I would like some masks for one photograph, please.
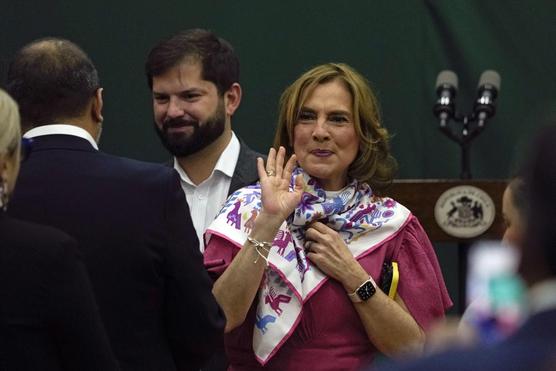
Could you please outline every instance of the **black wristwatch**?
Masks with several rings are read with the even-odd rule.
[[[372,297],[376,292],[376,285],[373,279],[370,276],[369,279],[364,282],[352,293],[347,295],[350,297],[351,301],[356,303],[366,301]]]

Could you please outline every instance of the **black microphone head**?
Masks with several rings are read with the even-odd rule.
[[[481,74],[478,86],[478,97],[475,103],[474,109],[479,121],[479,126],[484,125],[485,120],[491,117],[495,114],[495,103],[500,87],[501,79],[499,74],[493,70],[486,70]]]
[[[452,71],[450,70],[443,70],[438,74],[436,82],[436,86],[437,92],[441,89],[445,89],[450,88],[454,89],[454,91],[457,91],[458,87],[458,78],[456,74]]]
[[[491,70],[486,70],[481,74],[480,79],[478,85],[479,90],[489,89],[494,90],[497,92],[500,90],[501,78],[497,71]]]
[[[438,74],[436,84],[436,90],[438,97],[437,101],[433,108],[434,115],[441,120],[441,126],[445,126],[447,121],[455,114],[455,106],[454,101],[458,86],[458,79],[456,74],[452,71],[448,70],[444,70]]]

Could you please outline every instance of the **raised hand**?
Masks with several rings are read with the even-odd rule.
[[[295,186],[292,192],[289,188],[292,172],[296,163],[296,156],[293,154],[284,166],[285,154],[285,147],[280,147],[277,153],[273,147],[269,151],[266,166],[265,168],[263,158],[257,158],[257,166],[261,187],[262,208],[261,212],[278,217],[284,220],[292,213],[301,200],[303,185],[303,181],[302,177],[298,175],[295,180]]]

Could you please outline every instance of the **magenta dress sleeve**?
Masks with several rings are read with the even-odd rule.
[[[399,274],[398,294],[403,300],[413,317],[423,330],[427,330],[434,321],[444,316],[444,312],[453,305],[448,293],[433,246],[418,220],[414,215],[405,229],[403,237],[392,257],[393,261],[398,262]]]
[[[213,235],[205,249],[204,256],[204,265],[212,279],[215,280],[225,271],[235,256],[239,252],[239,248],[231,242],[217,235]]]

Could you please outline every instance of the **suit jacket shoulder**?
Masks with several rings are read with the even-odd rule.
[[[266,156],[251,149],[242,139],[238,137],[240,144],[240,150],[234,173],[231,180],[228,196],[235,192],[237,190],[254,183],[259,180],[256,162],[257,157],[261,157],[266,160]],[[173,168],[174,164],[174,158],[162,163],[167,167]]]
[[[51,370],[68,369],[91,370],[114,370],[118,368],[102,323],[85,268],[79,257],[77,242],[66,234],[54,228],[17,220],[0,214],[0,297],[11,299],[0,302],[0,366],[4,365],[8,369],[34,369]]]
[[[256,162],[257,156],[266,159],[266,156],[251,149],[242,139],[238,137],[240,144],[240,151],[234,174],[232,178],[228,195],[230,195],[237,190],[254,183],[259,180]]]

